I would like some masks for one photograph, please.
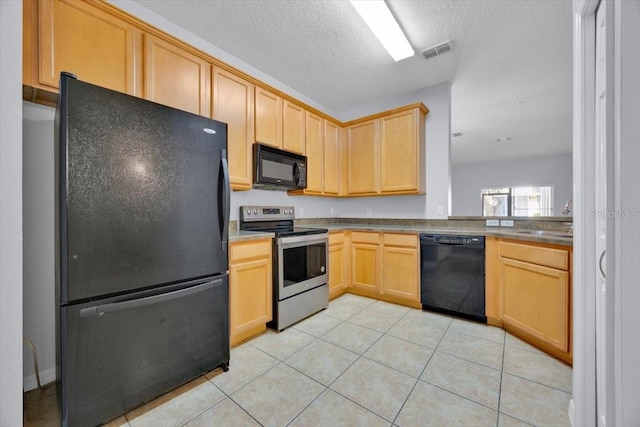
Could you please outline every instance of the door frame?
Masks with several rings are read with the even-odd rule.
[[[593,121],[595,113],[595,15],[599,0],[574,0],[573,5],[573,181],[574,190],[573,197],[574,214],[573,291],[573,394],[569,409],[569,416],[573,426],[593,427],[596,422],[596,393],[595,294],[594,290],[596,279],[592,261],[595,257],[595,217],[588,214],[595,211],[595,195],[591,185],[595,163],[595,135]]]

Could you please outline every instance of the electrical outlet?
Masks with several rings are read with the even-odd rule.
[[[437,209],[437,215],[439,216],[443,216],[444,214],[443,206],[438,206]]]
[[[304,216],[304,208],[300,207],[302,208],[299,208],[299,214],[301,217]]]
[[[368,216],[372,216],[372,210],[371,208],[367,208],[366,211],[366,215]]]
[[[488,220],[490,219],[486,220],[486,226],[488,227],[492,227],[496,226],[496,227],[500,225],[500,221],[496,219]]]
[[[514,221],[512,220],[500,220],[500,226],[505,227],[514,227]]]

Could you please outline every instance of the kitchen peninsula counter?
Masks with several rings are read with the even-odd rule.
[[[437,220],[363,220],[363,222],[343,222],[339,219],[323,219],[316,222],[312,219],[306,220],[296,220],[296,225],[311,227],[325,228],[330,231],[353,231],[376,232],[407,233],[425,233],[432,234],[490,236],[526,241],[569,246],[573,246],[573,238],[568,236],[567,227],[562,228],[563,221],[545,221],[525,220],[520,226],[517,219],[515,227],[481,227],[474,225],[472,220],[457,221]],[[539,230],[543,230],[543,234],[528,234]],[[567,232],[567,236],[554,235],[554,233],[563,234]],[[443,224],[432,224],[439,222]]]

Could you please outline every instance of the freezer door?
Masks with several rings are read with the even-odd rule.
[[[226,152],[226,124],[92,85],[63,76],[61,83],[58,132],[60,160],[60,210],[61,304],[111,295],[228,272],[227,236],[229,213],[229,185]]]
[[[221,276],[189,284],[185,287],[175,286],[163,293],[142,293],[129,299],[117,298],[61,308],[61,350],[62,426],[85,426],[102,424],[192,379],[221,365],[226,369],[229,361],[228,290],[228,276]]]

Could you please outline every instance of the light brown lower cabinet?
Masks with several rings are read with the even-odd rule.
[[[508,331],[568,363],[572,363],[571,332],[571,248],[554,245],[497,239],[487,239],[487,313],[490,323],[500,324]]]
[[[230,304],[230,343],[234,345],[266,329],[266,323],[272,320],[272,278],[271,239],[231,243],[230,250],[229,300]]]
[[[329,286],[329,298],[332,299],[343,294],[346,290],[348,286],[349,266],[348,258],[349,242],[345,232],[340,231],[329,233],[329,246],[328,250],[329,254],[329,278],[328,282]]]
[[[381,276],[380,272],[381,266],[381,256],[380,237],[379,233],[357,232],[352,232],[351,237],[351,254],[352,270],[351,285],[354,289],[358,289],[369,292],[379,294],[381,290]]]
[[[419,243],[418,234],[358,232],[353,231],[351,235],[351,283],[349,288],[351,292],[391,302],[403,304],[418,308],[420,307],[419,282]]]
[[[384,233],[383,238],[383,293],[416,302],[420,301],[419,286],[419,242],[418,235]]]

